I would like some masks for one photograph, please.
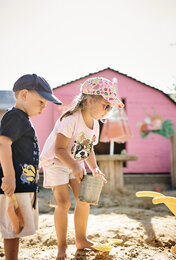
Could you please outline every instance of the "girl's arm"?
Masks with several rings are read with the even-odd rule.
[[[4,136],[0,136],[0,161],[2,168],[4,177],[2,179],[2,183],[1,187],[4,192],[7,196],[11,196],[14,193],[16,186],[15,172],[12,159],[12,151],[11,147],[12,141],[10,138]]]
[[[94,172],[98,167],[96,160],[95,154],[93,150],[90,152],[90,153],[89,157],[85,160],[88,166],[92,172],[93,174]]]
[[[97,164],[95,154],[93,150],[90,153],[89,157],[85,160],[88,166],[92,172],[93,175],[99,177],[101,177],[106,184],[107,181],[104,176],[104,175],[99,168]]]
[[[62,134],[58,132],[55,145],[55,153],[57,158],[65,165],[72,170],[73,174],[79,183],[83,177],[84,171],[84,167],[83,167],[73,159],[70,155],[67,150],[68,145],[70,141],[70,138],[68,138]]]

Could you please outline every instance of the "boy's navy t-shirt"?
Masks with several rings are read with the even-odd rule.
[[[38,190],[39,171],[38,167],[39,163],[39,150],[38,143],[34,128],[31,123],[27,114],[21,110],[16,108],[12,108],[11,110],[6,113],[3,117],[1,121],[0,131],[0,135],[8,137],[12,140],[12,146],[11,144],[12,152],[13,164],[15,169],[16,179],[16,188],[15,192],[37,192]],[[0,187],[2,182],[3,172],[0,164]],[[0,189],[0,194],[4,193],[1,188]]]

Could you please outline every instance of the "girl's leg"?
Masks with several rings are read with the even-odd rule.
[[[66,241],[67,229],[68,216],[67,216],[70,205],[69,192],[68,184],[64,184],[66,185],[60,185],[55,187],[54,195],[55,195],[58,206],[57,207],[55,210],[54,217],[55,227],[58,243],[58,251],[57,260],[62,260],[66,259],[66,255],[67,243]]]
[[[79,201],[78,197],[79,193],[79,184],[76,179],[71,179],[69,183],[72,189],[74,196],[76,200],[76,204],[74,218],[75,226],[76,244],[77,249],[90,248],[94,244],[86,238],[87,225],[89,212],[89,204],[84,202]]]
[[[17,260],[18,258],[19,242],[19,238],[15,238],[13,239],[4,239],[4,243],[5,259],[8,260]]]

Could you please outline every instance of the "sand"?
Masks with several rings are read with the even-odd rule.
[[[176,259],[171,252],[171,248],[176,244],[176,218],[163,204],[159,205],[153,205],[150,198],[136,198],[135,192],[120,190],[115,195],[109,196],[101,195],[100,201],[98,206],[91,206],[87,234],[89,239],[96,243],[106,243],[110,239],[119,238],[123,240],[123,244],[115,245],[109,254],[90,250],[77,251],[75,246],[73,214],[74,202],[72,198],[72,207],[69,212],[68,241],[68,259],[82,260],[105,259],[109,259],[113,260],[117,259],[130,260],[134,259],[143,260],[147,259],[154,260],[169,260]],[[48,260],[56,259],[57,249],[57,241],[54,227],[53,208],[47,207],[40,203],[39,229],[35,235],[21,239],[19,258],[21,260],[39,259]],[[50,191],[41,189],[40,196],[46,199],[50,196]],[[2,238],[0,241],[0,259],[4,259]],[[176,192],[163,193],[167,195],[176,197]]]

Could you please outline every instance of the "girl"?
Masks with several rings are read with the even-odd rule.
[[[62,260],[66,258],[66,251],[67,245],[66,241],[67,225],[67,216],[70,205],[69,194],[69,185],[73,192],[76,202],[75,212],[74,217],[75,227],[76,245],[77,249],[90,248],[94,244],[86,239],[86,233],[89,210],[89,204],[78,200],[80,182],[85,172],[84,160],[86,162],[93,174],[95,176],[103,178],[105,183],[104,174],[100,171],[97,165],[93,148],[98,142],[99,132],[99,125],[98,120],[106,116],[113,106],[123,107],[123,103],[117,98],[116,90],[113,86],[112,82],[104,78],[92,78],[85,81],[81,87],[81,92],[76,100],[76,104],[69,110],[64,113],[57,121],[53,130],[45,143],[41,156],[41,165],[44,171],[44,187],[50,187],[54,188],[54,194],[58,203],[54,216],[56,233],[58,241],[58,252],[57,259]]]

